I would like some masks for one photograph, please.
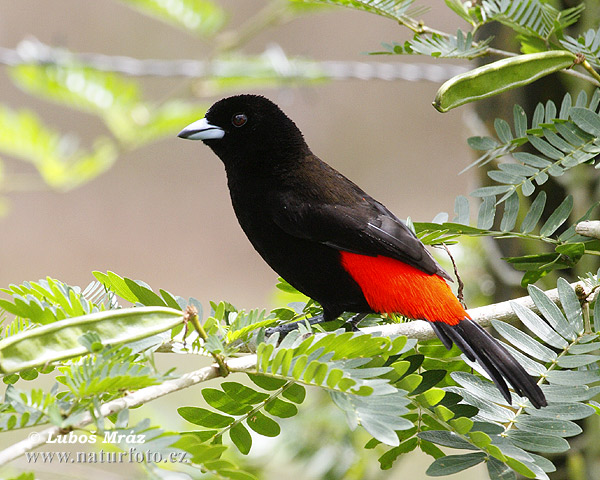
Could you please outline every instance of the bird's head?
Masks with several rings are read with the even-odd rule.
[[[300,131],[291,119],[284,114],[277,105],[262,96],[246,94],[225,98],[212,105],[206,113],[205,117],[187,126],[177,135],[182,139],[201,140],[215,152],[227,166],[232,163],[255,161],[279,161],[283,158],[308,149]]]

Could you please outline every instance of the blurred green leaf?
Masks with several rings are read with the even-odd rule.
[[[224,24],[226,19],[225,11],[215,3],[209,0],[179,0],[176,2],[166,2],[158,0],[120,0],[124,3],[130,5],[136,9],[159,20],[163,21],[192,32],[205,36],[209,36],[214,34],[219,31]]]
[[[106,139],[98,138],[90,152],[79,148],[78,139],[71,135],[62,135],[46,126],[34,113],[25,110],[15,111],[0,105],[0,151],[26,161],[32,163],[47,184],[54,189],[69,190],[87,182],[107,170],[116,160],[117,152],[114,144]]]

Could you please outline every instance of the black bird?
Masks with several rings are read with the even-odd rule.
[[[488,373],[506,400],[512,402],[506,380],[519,395],[527,397],[537,409],[547,404],[544,394],[534,380],[502,345],[471,319],[455,297],[445,280],[450,278],[407,226],[384,206],[312,153],[296,125],[271,100],[255,95],[239,95],[217,101],[207,112],[206,116],[183,129],[178,136],[182,138],[201,140],[214,151],[224,164],[233,207],[241,227],[256,250],[275,271],[297,289],[322,304],[324,321],[333,320],[344,312],[369,313],[398,313],[410,318],[428,320],[445,347],[450,348],[454,342],[470,360],[479,362]]]

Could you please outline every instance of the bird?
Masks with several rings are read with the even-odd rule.
[[[233,209],[240,225],[254,248],[270,267],[295,288],[320,304],[323,310],[322,321],[332,321],[345,312],[356,313],[358,320],[371,313],[392,314],[428,321],[445,347],[450,349],[454,343],[469,360],[478,362],[493,381],[506,401],[513,404],[507,381],[521,397],[526,397],[538,409],[548,404],[539,385],[501,344],[469,316],[447,283],[451,279],[408,226],[381,203],[369,195],[357,185],[312,153],[299,128],[275,103],[261,95],[241,94],[219,100],[207,110],[205,117],[190,124],[177,135],[181,138],[202,141],[219,157],[224,165]]]

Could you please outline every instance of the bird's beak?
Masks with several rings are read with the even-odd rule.
[[[178,137],[193,140],[199,140],[220,139],[224,137],[225,131],[219,127],[211,124],[204,118],[192,123],[179,132]]]

